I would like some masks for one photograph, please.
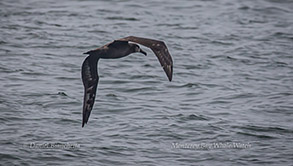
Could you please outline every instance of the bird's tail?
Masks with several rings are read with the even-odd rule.
[[[82,54],[90,54],[94,51],[92,50],[89,51]]]
[[[88,54],[92,55],[93,54],[99,54],[100,50],[98,49],[94,49],[96,50],[91,50],[87,52],[83,53],[84,54]]]

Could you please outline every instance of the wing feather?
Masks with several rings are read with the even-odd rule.
[[[82,79],[84,87],[84,97],[83,110],[83,114],[82,127],[87,123],[92,109],[95,101],[96,92],[99,78],[97,71],[97,63],[99,59],[98,59],[93,55],[89,55],[84,61],[82,65]]]
[[[173,68],[173,61],[171,56],[169,52],[167,47],[163,41],[156,40],[138,37],[133,36],[129,36],[118,40],[127,41],[129,41],[137,43],[145,46],[150,48],[155,54],[157,57],[167,76],[170,82],[172,80]]]

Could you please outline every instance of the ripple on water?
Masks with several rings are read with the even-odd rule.
[[[0,1],[0,26],[0,100],[1,164],[6,165],[82,165],[89,163],[95,165],[166,165],[171,163],[175,165],[216,165],[220,162],[224,165],[290,165],[292,161],[292,73],[292,4],[290,0],[277,1],[273,0],[245,1],[220,0],[206,1],[143,1],[138,3],[132,0],[124,1],[63,1],[57,4],[51,0],[43,1],[26,0],[17,2],[11,1]],[[88,123],[83,129],[81,125],[83,100],[83,88],[80,71],[82,62],[86,56],[84,52],[97,48],[115,39],[130,35],[153,38],[164,41],[173,57],[174,65],[173,81],[169,82],[152,51],[142,46],[148,53],[146,57],[135,54],[116,60],[100,60],[99,65],[99,82],[95,105]],[[178,149],[171,146],[173,143],[202,144],[225,142],[229,143],[238,142],[245,144],[249,143],[252,147],[245,149]],[[76,149],[31,149],[23,146],[34,142],[42,144],[47,143],[71,143],[81,145]]]

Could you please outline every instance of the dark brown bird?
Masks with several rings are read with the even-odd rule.
[[[97,63],[100,58],[105,59],[114,59],[124,57],[132,53],[139,52],[145,55],[147,55],[136,43],[137,43],[150,48],[154,52],[157,57],[167,76],[170,82],[172,79],[173,67],[173,63],[172,58],[164,42],[156,40],[138,37],[133,36],[129,36],[124,38],[116,40],[101,47],[97,49],[89,51],[83,54],[90,54],[84,61],[82,65],[82,79],[84,87],[84,94],[83,113],[82,128],[87,123],[92,109],[95,101],[96,91],[99,78],[97,71]],[[134,43],[128,43],[132,41]]]

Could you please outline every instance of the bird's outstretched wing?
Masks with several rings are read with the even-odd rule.
[[[88,122],[89,117],[95,101],[96,91],[99,78],[97,71],[97,63],[99,59],[95,56],[93,55],[89,55],[84,61],[82,65],[82,79],[84,87],[84,97],[83,110],[83,114],[82,127],[84,127],[84,124]]]
[[[129,41],[137,43],[145,46],[150,48],[155,54],[160,62],[160,63],[164,70],[170,82],[172,80],[173,68],[173,61],[171,56],[169,52],[167,47],[163,41],[161,41],[150,39],[138,37],[133,36],[129,36],[118,40],[125,41]]]

